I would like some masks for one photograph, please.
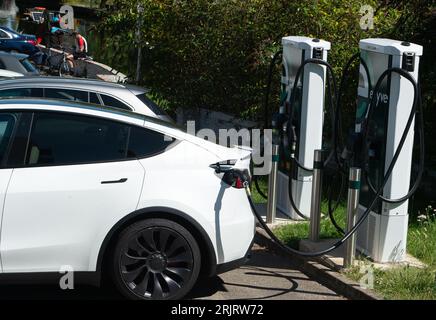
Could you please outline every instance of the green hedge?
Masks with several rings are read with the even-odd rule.
[[[139,0],[144,7],[143,22],[141,32],[143,51],[141,83],[151,88],[155,97],[170,109],[200,107],[223,111],[247,118],[262,120],[262,108],[268,65],[273,53],[280,48],[281,37],[288,35],[302,35],[321,38],[330,41],[332,45],[328,60],[334,66],[338,77],[342,67],[351,55],[357,51],[359,39],[371,37],[387,37],[421,43],[425,48],[421,71],[426,112],[426,132],[431,138],[436,132],[432,119],[436,116],[434,109],[436,92],[436,69],[434,61],[435,47],[435,11],[434,0],[388,1],[368,0],[364,2],[375,9],[374,29],[365,31],[360,28],[362,0],[308,0],[304,1],[274,0]],[[136,1],[126,0],[114,0],[114,9],[104,15],[98,29],[102,36],[97,58],[134,77],[136,65],[136,47],[135,34],[137,19]],[[355,83],[349,83],[345,97],[345,118],[350,119],[354,115],[356,90]],[[280,69],[274,75],[270,110],[277,110]],[[428,146],[428,154],[436,156],[436,144],[432,143]]]
[[[168,100],[171,107],[202,107],[249,116],[256,115],[262,101],[268,64],[271,56],[280,46],[280,37],[288,35],[303,35],[321,38],[333,43],[329,59],[338,72],[349,56],[356,52],[359,39],[380,35],[386,35],[391,31],[401,16],[401,10],[396,7],[379,5],[378,1],[370,0],[365,2],[377,9],[373,30],[365,31],[360,28],[359,23],[361,16],[360,9],[362,1],[350,0],[329,1],[325,0],[301,1],[251,0],[192,0],[188,1],[160,0],[141,0],[144,7],[142,34],[144,51],[143,62],[143,83],[152,88]],[[123,0],[116,0],[114,10],[105,16],[100,28],[107,41],[102,44],[102,55],[105,60],[128,74],[135,75],[136,46],[135,35],[137,16],[135,1]]]

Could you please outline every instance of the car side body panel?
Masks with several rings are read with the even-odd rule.
[[[235,260],[243,257],[249,248],[255,232],[255,221],[248,202],[244,189],[236,189],[222,182],[209,165],[221,159],[210,152],[200,148],[191,142],[184,141],[165,153],[160,157],[153,157],[140,160],[146,171],[146,176],[138,208],[145,208],[155,206],[167,206],[184,212],[200,223],[209,236],[214,247],[217,263],[220,264]],[[160,187],[156,187],[158,182]]]
[[[0,248],[2,255],[3,272],[34,272],[59,271],[62,266],[67,266],[76,271],[93,271],[89,267],[96,258],[91,256],[92,248],[103,241],[105,234],[124,214],[135,210],[138,202],[144,177],[143,166],[136,160],[128,161],[79,165],[26,168],[14,169],[4,205],[2,230],[0,242]],[[103,181],[116,181],[122,178],[128,179],[123,183],[114,183],[102,184]]]

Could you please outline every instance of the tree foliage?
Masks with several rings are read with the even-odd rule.
[[[431,1],[425,0],[399,1],[385,1],[369,0],[364,3],[374,8],[374,29],[364,31],[359,24],[363,15],[360,11],[363,1],[351,0],[308,0],[304,1],[272,0],[139,0],[143,7],[141,34],[143,53],[141,82],[166,99],[170,108],[185,107],[204,107],[253,118],[259,115],[266,83],[266,75],[271,56],[280,46],[281,37],[288,35],[303,35],[325,39],[333,44],[328,58],[338,74],[349,57],[358,50],[359,39],[371,37],[413,37],[420,28],[433,5]],[[114,0],[114,10],[105,15],[99,29],[104,33],[106,41],[101,45],[101,53],[105,61],[130,75],[134,75],[136,66],[136,31],[138,19],[137,2],[129,0]],[[277,69],[274,88],[278,91],[279,73]],[[349,106],[353,108],[352,91],[349,95]],[[270,108],[275,108],[277,101],[272,99]]]

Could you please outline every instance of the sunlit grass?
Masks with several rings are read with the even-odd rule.
[[[428,265],[422,269],[414,267],[399,267],[388,270],[373,269],[374,281],[374,290],[387,299],[436,299],[436,210],[429,206],[423,212],[419,212],[417,221],[411,221],[409,226],[407,248],[408,253],[412,255]],[[305,221],[300,223],[281,226],[273,231],[281,241],[292,247],[297,248],[300,240],[308,238],[309,230],[309,223]],[[332,224],[327,215],[324,214],[321,224],[320,235],[321,238],[339,238],[341,235]],[[344,203],[340,203],[334,215],[337,222],[342,228],[345,226],[346,208]],[[364,276],[360,272],[360,266],[356,266],[345,271],[344,274],[355,281],[359,281]],[[256,202],[267,202],[256,191],[253,185],[253,197]],[[261,179],[259,184],[263,192],[267,193],[267,179]],[[327,214],[327,201],[322,202],[322,212]],[[371,261],[365,261],[364,264],[371,265]]]

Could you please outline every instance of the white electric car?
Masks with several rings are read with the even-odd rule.
[[[254,237],[255,221],[240,178],[216,173],[217,164],[236,167],[249,173],[250,151],[237,148],[226,148],[185,133],[166,122],[127,111],[72,102],[36,99],[1,99],[0,104],[0,207],[1,220],[0,257],[0,278],[4,280],[25,282],[31,279],[41,281],[59,279],[64,275],[60,271],[73,270],[75,282],[98,284],[103,275],[109,275],[119,290],[130,299],[175,299],[183,297],[192,287],[200,275],[212,275],[236,267],[245,261]]]

